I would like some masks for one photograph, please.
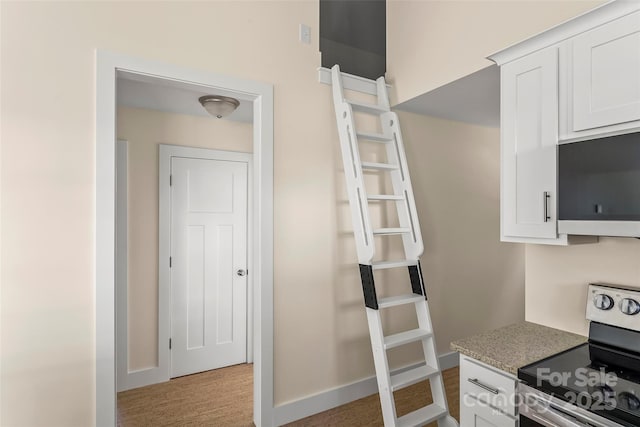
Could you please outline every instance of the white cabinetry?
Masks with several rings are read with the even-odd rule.
[[[557,144],[618,134],[640,131],[640,2],[614,1],[488,57],[501,67],[501,240],[511,242],[556,244],[589,243],[597,241],[597,237],[558,234],[557,216],[558,194]]]
[[[562,135],[563,139],[599,134],[614,133],[640,127],[640,10],[595,28],[577,36],[568,41],[566,59],[562,62],[568,69],[567,95],[569,99],[563,112],[567,126],[567,133]]]
[[[501,212],[503,241],[515,238],[557,239],[556,207],[557,185],[558,79],[558,54],[556,48],[548,48],[504,65],[501,69],[501,165],[502,169]]]
[[[518,427],[518,414],[515,402],[517,380],[514,376],[486,365],[474,359],[461,355],[460,366],[460,425],[464,427]]]
[[[468,427],[517,427],[518,423],[516,420],[501,413],[487,405],[476,401],[474,398],[469,398],[469,401],[474,401],[473,406],[461,406],[460,410],[461,422],[461,426]]]

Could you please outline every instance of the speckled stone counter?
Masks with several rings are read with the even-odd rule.
[[[501,370],[517,375],[517,370],[521,367],[581,344],[587,341],[586,337],[551,328],[528,322],[523,322],[455,341],[451,343],[451,349]]]

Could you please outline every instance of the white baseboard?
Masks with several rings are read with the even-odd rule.
[[[158,367],[148,368],[134,371],[130,371],[123,375],[118,375],[116,382],[116,386],[117,392],[120,392],[150,385],[169,381],[168,373],[164,372]]]
[[[274,408],[274,425],[278,426],[298,420],[345,404],[368,396],[377,393],[377,384],[375,376],[374,376],[343,386],[335,388],[310,396],[294,401],[283,404]],[[456,352],[449,352],[439,356],[439,362],[442,371],[459,365],[459,354]],[[394,371],[395,374],[418,366],[422,364],[405,367]]]

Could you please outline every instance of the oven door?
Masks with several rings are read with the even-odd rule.
[[[523,384],[519,384],[519,401],[520,427],[535,427],[539,426],[550,427],[622,427],[621,425],[584,409],[563,401]]]

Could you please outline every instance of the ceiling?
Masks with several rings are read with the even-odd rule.
[[[251,123],[253,119],[253,104],[251,100],[241,99],[233,92],[215,89],[184,82],[171,81],[125,72],[119,72],[117,82],[117,106],[122,106],[148,109],[172,113],[191,115],[214,118],[210,116],[198,101],[199,96],[214,94],[233,97],[239,99],[240,105],[237,109],[223,120]]]
[[[499,69],[496,65],[492,65],[402,103],[394,106],[394,109],[479,125],[493,127],[500,127],[500,76]]]

